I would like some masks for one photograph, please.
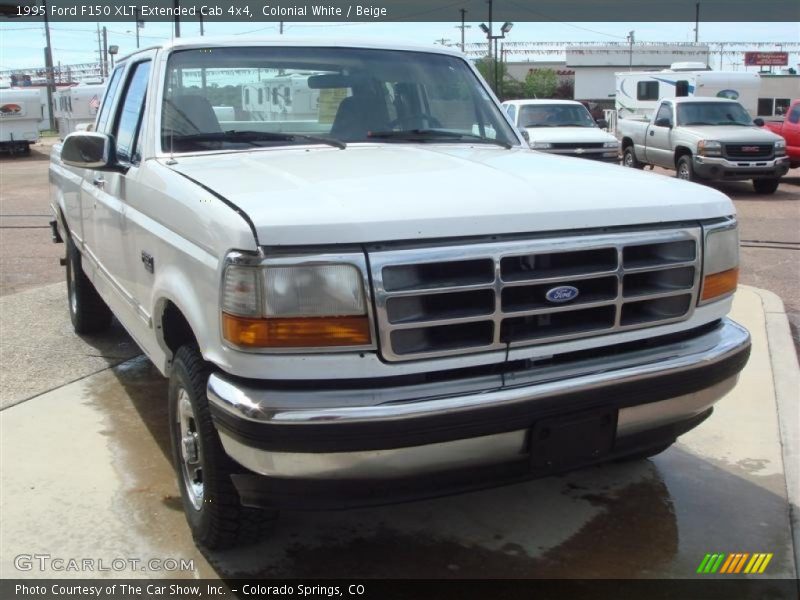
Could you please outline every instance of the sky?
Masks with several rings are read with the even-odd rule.
[[[694,42],[694,23],[545,23],[517,22],[506,39],[517,42],[625,42],[629,31],[634,30],[636,42]],[[336,23],[299,23],[285,22],[284,33],[287,37],[360,38],[391,38],[419,44],[432,44],[444,38],[446,45],[461,43],[457,22],[392,23],[358,22]],[[44,30],[42,24],[6,22],[0,23],[0,70],[43,66]],[[700,22],[699,42],[800,42],[800,23],[704,23]],[[59,23],[50,25],[54,63],[69,64],[98,62],[97,23]],[[204,23],[206,35],[230,35],[245,34],[273,36],[278,34],[278,23],[249,23]],[[122,22],[99,22],[100,27],[108,27],[108,45],[118,45],[122,56],[136,49],[134,24]],[[140,32],[142,47],[169,40],[172,34],[172,24],[148,22]],[[472,22],[465,36],[466,43],[486,42],[477,22]],[[199,36],[199,23],[181,21],[182,37]],[[724,55],[722,69],[741,68],[742,55]],[[794,46],[788,65],[797,68],[800,61],[800,48]],[[563,59],[563,55],[536,54],[527,58],[543,61]],[[719,68],[719,56],[712,56],[712,68]],[[527,57],[517,55],[509,57],[509,61],[522,60]],[[776,50],[774,47],[752,47],[751,50]]]

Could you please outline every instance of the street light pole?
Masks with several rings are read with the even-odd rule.
[[[46,41],[45,56],[45,61],[47,88],[47,92],[49,119],[49,126],[51,130],[55,130],[56,126],[53,105],[53,95],[55,84],[54,79],[50,33],[49,26],[47,1],[43,0],[44,12],[44,20]]]
[[[635,33],[635,31],[631,30],[628,35],[627,38],[629,42],[629,71],[632,71],[633,48]]]

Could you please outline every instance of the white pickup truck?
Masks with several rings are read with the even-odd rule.
[[[782,137],[759,127],[764,121],[753,121],[747,111],[737,101],[719,98],[680,97],[667,100],[662,100],[648,122],[630,118],[617,120],[617,136],[621,139],[623,154],[623,165],[639,169],[648,164],[676,170],[678,178],[690,181],[715,180],[752,180],[755,191],[766,194],[774,193],[778,189],[779,179],[789,170],[790,160],[786,153],[786,144]]]
[[[545,475],[597,462],[658,453],[710,415],[714,404],[732,388],[750,353],[749,332],[726,317],[738,279],[738,233],[732,202],[717,190],[592,162],[531,152],[471,62],[450,49],[353,42],[236,39],[180,40],[122,58],[112,73],[93,132],[75,132],[53,148],[50,168],[54,239],[66,243],[68,307],[77,334],[98,334],[116,317],[169,381],[168,403],[173,456],[187,519],[198,544],[221,548],[257,537],[279,510],[364,505],[433,495]],[[259,120],[241,106],[241,88],[278,74],[302,76],[319,99],[316,118]],[[219,120],[214,105],[234,105],[233,120]]]

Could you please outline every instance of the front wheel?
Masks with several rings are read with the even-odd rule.
[[[642,169],[644,165],[637,160],[633,146],[629,146],[625,148],[623,155],[623,166],[636,169]]]
[[[79,334],[90,334],[104,331],[110,326],[112,319],[112,313],[82,269],[82,256],[72,239],[68,237],[66,241],[66,271],[68,304],[70,316],[74,331]]]
[[[244,471],[224,451],[211,418],[205,388],[211,370],[196,348],[187,345],[180,348],[175,355],[168,393],[170,429],[173,459],[179,482],[184,511],[193,536],[198,544],[212,550],[228,548],[255,542],[261,539],[277,516],[277,512],[260,510],[243,507],[230,477],[232,473]]]
[[[764,194],[773,194],[777,189],[779,185],[779,178],[772,178],[770,179],[753,179],[753,185],[754,189],[757,193]]]
[[[692,157],[688,155],[684,155],[679,158],[677,165],[676,178],[687,181],[697,181],[693,168]]]

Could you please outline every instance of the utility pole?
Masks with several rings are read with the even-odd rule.
[[[492,58],[492,43],[493,33],[492,29],[493,25],[493,0],[487,0],[488,6],[489,6],[488,13],[488,57],[491,64]]]
[[[175,37],[178,38],[180,37],[180,22],[179,11],[180,7],[179,0],[173,0],[173,4],[175,11],[174,27],[175,29]]]
[[[102,48],[103,52],[102,59],[102,63],[103,73],[104,77],[108,77],[108,63],[106,58],[108,55],[107,30],[105,26],[102,29],[102,39],[103,43]]]
[[[698,1],[696,4],[695,31],[695,40],[694,38],[695,43],[697,43],[699,39],[699,31],[700,9],[700,4]]]
[[[437,43],[443,46],[444,46],[448,45],[445,43],[450,41],[449,38],[441,38],[434,40],[435,45]]]
[[[631,30],[628,35],[627,39],[629,43],[629,71],[632,71],[633,47],[635,39],[635,31]]]
[[[283,35],[284,31],[284,23],[283,21],[279,21],[279,34],[282,35]]]
[[[200,34],[201,37],[204,36],[204,27],[203,18],[202,14],[199,14]]]
[[[723,70],[723,57],[724,53],[723,48],[724,48],[724,44],[720,43],[719,46],[720,62],[719,66],[719,70]]]
[[[97,30],[98,56],[100,64],[100,72],[101,82],[105,81],[104,71],[103,67],[104,61],[104,57],[102,43],[102,38],[99,23],[98,21],[97,26]]]
[[[136,40],[136,48],[139,49],[140,45],[140,33],[139,35],[140,21],[139,16],[138,7],[134,7],[135,26]]]
[[[465,29],[472,27],[469,25],[465,25],[465,15],[467,11],[463,8],[459,10],[461,17],[461,25],[455,27],[461,30],[461,41],[460,45],[462,53],[465,52]]]
[[[49,117],[49,126],[51,130],[55,130],[56,126],[53,105],[53,94],[55,85],[54,80],[51,43],[49,26],[49,22],[47,14],[48,8],[46,0],[43,1],[44,10],[44,20],[46,40],[45,55],[44,54],[46,72],[48,108]]]

